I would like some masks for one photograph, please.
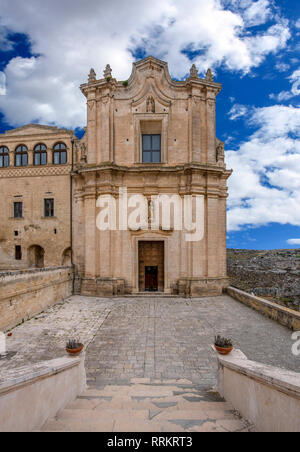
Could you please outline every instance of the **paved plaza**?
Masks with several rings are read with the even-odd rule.
[[[249,359],[296,371],[300,369],[300,358],[292,355],[291,348],[292,344],[291,331],[227,296],[196,299],[174,298],[123,298],[103,299],[74,296],[64,302],[51,307],[43,313],[13,329],[11,337],[7,338],[7,350],[18,353],[10,359],[0,361],[0,375],[3,370],[63,356],[65,355],[65,342],[70,338],[76,338],[86,344],[86,366],[89,386],[110,382],[126,382],[133,378],[168,379],[186,378],[205,387],[212,387],[215,383],[217,363],[215,355],[211,348],[215,334],[221,334],[233,339],[235,347],[241,349]]]

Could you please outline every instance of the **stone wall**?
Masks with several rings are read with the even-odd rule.
[[[296,331],[300,331],[300,313],[294,310],[281,306],[277,303],[250,294],[233,287],[227,287],[227,293],[232,297],[244,304],[266,316],[291,329]]]
[[[248,360],[246,356],[239,350],[234,350],[229,356],[219,356],[218,389],[219,393],[228,402],[246,419],[255,425],[258,432],[300,432],[300,375],[298,373]]]
[[[230,284],[235,287],[258,296],[270,299],[286,307],[300,311],[300,249],[263,251],[230,249],[227,253],[228,275],[230,279]]]
[[[42,311],[51,305],[72,295],[72,269],[69,267],[57,267],[37,270],[24,270],[12,272],[0,273],[0,330],[6,330],[16,325]]]
[[[52,418],[69,403],[85,390],[86,386],[86,378],[84,366],[84,354],[79,358],[73,358],[65,357],[30,365],[9,371],[0,372],[0,432],[29,432],[39,430],[48,419]]]

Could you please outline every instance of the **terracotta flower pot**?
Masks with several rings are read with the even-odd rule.
[[[82,349],[83,351],[84,345],[82,344],[78,344],[78,348],[74,349],[72,349],[66,348],[66,351],[71,355],[75,355],[81,353]]]
[[[215,344],[215,348],[219,354],[223,355],[227,355],[231,353],[233,349],[233,346],[224,348],[222,347],[220,347]]]

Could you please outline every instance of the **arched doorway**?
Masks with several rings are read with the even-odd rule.
[[[44,256],[45,252],[43,248],[41,246],[37,245],[32,245],[28,250],[28,262],[30,267],[35,268],[43,268],[44,266]]]
[[[67,248],[63,253],[62,260],[62,266],[71,266],[72,264],[71,252],[71,248]]]

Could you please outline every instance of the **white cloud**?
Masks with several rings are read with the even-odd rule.
[[[289,91],[283,91],[278,94],[279,95],[271,94],[269,98],[276,99],[279,101],[288,100],[296,96],[300,95],[300,69],[297,69],[289,78],[289,79],[292,84],[291,90]]]
[[[236,104],[232,106],[232,107],[228,114],[230,119],[230,120],[234,120],[239,119],[245,116],[246,116],[249,111],[249,107],[243,106],[245,105]]]
[[[273,222],[284,224],[300,225],[300,116],[300,108],[291,106],[275,105],[276,106],[254,109],[250,118],[249,124],[257,127],[256,132],[235,151],[227,151],[227,162],[229,167],[235,170],[229,181],[230,195],[228,205],[229,209],[228,222],[229,230],[238,230],[246,225],[259,226]]]
[[[6,78],[5,73],[0,71],[0,96],[2,96],[6,95]]]
[[[276,69],[281,72],[286,72],[290,67],[290,65],[286,63],[281,62],[277,62],[275,66]]]
[[[245,11],[243,15],[243,17],[246,22],[248,26],[253,26],[262,24],[266,22],[271,16],[272,15],[270,7],[270,2],[267,0],[260,0],[253,3],[251,1],[251,3]]]
[[[300,17],[296,22],[295,26],[297,27],[295,28],[300,28]]]
[[[54,123],[68,127],[85,125],[85,101],[79,90],[79,84],[86,81],[89,68],[94,66],[100,78],[106,64],[110,63],[113,69],[113,75],[120,79],[126,79],[130,76],[133,58],[129,49],[135,46],[145,49],[146,53],[168,61],[172,75],[181,78],[187,73],[191,64],[188,58],[182,51],[187,48],[194,51],[203,50],[194,60],[202,74],[210,65],[213,69],[222,64],[229,69],[246,73],[263,62],[266,55],[284,48],[290,36],[289,25],[283,20],[274,16],[275,25],[252,36],[247,27],[256,23],[263,23],[270,18],[270,6],[267,0],[252,1],[246,0],[241,1],[242,9],[233,10],[225,9],[220,0],[190,0],[188,5],[181,0],[131,0],[125,4],[119,0],[89,0],[88,4],[79,0],[54,0],[50,1],[30,0],[18,3],[18,7],[10,0],[1,0],[1,19],[4,26],[13,32],[24,33],[29,36],[34,57],[25,59],[19,57],[11,60],[5,69],[7,80],[7,95],[0,98],[0,108],[9,124],[19,125],[36,120],[42,123]]]
[[[300,245],[300,238],[298,239],[291,239],[287,240],[287,243],[291,245]]]

